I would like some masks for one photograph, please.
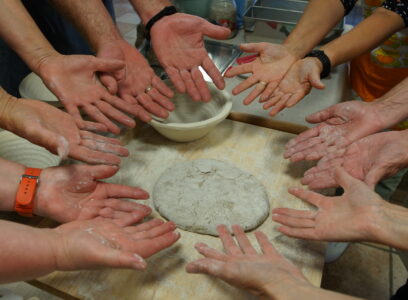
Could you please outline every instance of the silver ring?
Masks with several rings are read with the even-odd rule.
[[[259,84],[264,85],[265,85],[266,87],[267,83],[263,81],[259,81]]]
[[[145,93],[147,93],[153,89],[154,88],[150,85],[145,89]]]

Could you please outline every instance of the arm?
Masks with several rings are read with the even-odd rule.
[[[178,240],[179,234],[174,231],[175,227],[174,223],[165,223],[157,219],[132,227],[119,226],[106,220],[96,219],[88,221],[78,221],[62,225],[54,229],[39,229],[10,222],[0,221],[1,235],[3,242],[0,247],[0,258],[2,265],[0,272],[0,283],[32,279],[56,271],[88,270],[106,267],[117,268],[125,268],[143,270],[148,266],[142,257],[148,257],[159,251],[172,245]]]
[[[91,0],[87,1],[77,0],[70,1],[56,0],[50,1],[66,16],[72,21],[88,41],[98,57],[123,60],[125,63],[125,67],[124,71],[119,73],[105,72],[100,76],[101,80],[113,94],[117,93],[120,97],[133,105],[128,105],[125,111],[140,118],[143,121],[147,122],[151,120],[149,112],[161,118],[167,118],[170,111],[174,110],[174,104],[168,99],[173,96],[173,92],[158,78],[144,57],[139,53],[137,49],[122,38],[111,17],[100,0]],[[150,86],[151,90],[147,90]]]
[[[265,234],[259,231],[255,232],[255,235],[263,254],[258,254],[240,226],[236,225],[231,226],[237,241],[236,243],[225,225],[220,225],[217,229],[224,248],[224,253],[209,247],[205,244],[201,243],[194,245],[198,252],[204,256],[204,258],[189,263],[186,268],[188,273],[201,273],[213,276],[219,278],[236,287],[246,289],[262,299],[296,300],[301,298],[307,300],[321,299],[336,300],[350,300],[356,298],[324,290],[316,287],[310,284],[298,268],[282,255],[278,253],[270,242]]]

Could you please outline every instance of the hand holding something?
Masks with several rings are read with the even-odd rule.
[[[303,200],[317,207],[318,211],[304,211],[285,208],[279,208],[271,210],[273,214],[272,219],[283,225],[278,230],[286,235],[297,238],[313,240],[336,241],[375,241],[374,234],[378,229],[379,224],[378,220],[383,217],[384,207],[388,204],[378,195],[362,182],[354,178],[342,169],[338,168],[335,172],[335,178],[337,183],[343,187],[345,191],[343,195],[338,197],[327,197],[317,193],[297,188],[288,189],[290,193]]]
[[[379,111],[374,103],[367,103],[359,101],[349,101],[334,105],[306,117],[306,120],[311,123],[318,123],[320,124],[300,134],[289,142],[286,146],[284,157],[289,159],[293,162],[304,160],[317,160],[323,157],[326,153],[331,152],[346,146],[361,138],[384,129],[381,120]]]
[[[5,117],[5,128],[24,138],[36,144],[44,147],[53,153],[65,158],[66,156],[92,164],[119,164],[121,159],[117,156],[127,156],[129,153],[127,149],[121,146],[118,140],[101,136],[87,131],[79,130],[72,116],[48,104],[35,100],[10,98],[12,108]],[[90,122],[84,122],[85,127],[94,127]]]
[[[251,244],[240,226],[234,225],[232,227],[238,243],[236,244],[225,225],[221,225],[217,228],[226,253],[222,253],[202,243],[196,244],[196,250],[206,258],[194,261],[189,263],[186,268],[187,272],[192,273],[203,273],[217,277],[237,287],[246,289],[258,295],[264,295],[268,291],[274,291],[282,289],[281,284],[283,281],[297,285],[309,284],[299,269],[294,266],[291,262],[278,253],[263,233],[259,231],[254,233],[262,250],[263,254],[258,254]]]
[[[120,200],[116,198],[145,199],[149,197],[148,193],[138,188],[123,185],[106,183],[97,180],[108,178],[112,176],[118,171],[118,167],[101,165],[96,166],[82,165],[68,165],[70,166],[55,167],[44,169],[40,176],[40,183],[37,190],[34,202],[35,204],[34,213],[38,215],[50,218],[62,223],[78,220],[92,219],[99,216],[111,220],[120,226],[126,226],[139,221],[151,213],[151,209],[147,206],[124,200]]]
[[[243,44],[240,46],[242,50],[246,52],[259,54],[259,56],[252,62],[241,65],[228,70],[225,74],[226,77],[232,77],[241,74],[252,73],[252,75],[233,89],[233,94],[236,95],[256,84],[256,86],[244,101],[244,105],[248,105],[260,95],[261,95],[260,101],[265,101],[270,98],[270,97],[292,64],[298,59],[288,51],[285,46],[276,44],[264,43],[251,43],[249,44]]]
[[[187,92],[196,101],[202,100],[206,102],[211,101],[211,95],[207,85],[199,68],[201,66],[208,74],[219,89],[223,89],[225,85],[224,81],[219,71],[210,58],[204,46],[203,36],[205,35],[215,39],[224,39],[229,36],[230,30],[220,26],[214,25],[199,17],[180,13],[164,17],[154,25],[151,30],[151,42],[156,55],[178,91],[182,93]]]
[[[408,165],[408,155],[407,151],[408,147],[407,135],[408,131],[396,132],[391,131],[371,135],[355,142],[346,147],[327,154],[319,161],[318,165],[308,170],[301,182],[309,186],[309,188],[316,189],[334,187],[338,186],[334,173],[335,168],[341,166],[351,175],[356,178],[363,181],[368,185],[373,187],[383,178],[390,177]]]
[[[113,72],[107,72],[101,75],[101,80],[113,93],[117,92],[119,96],[127,102],[129,107],[123,110],[137,117],[145,122],[149,122],[151,119],[149,112],[161,118],[168,118],[168,111],[174,110],[174,104],[169,100],[174,94],[172,90],[164,84],[149,65],[145,58],[141,55],[137,49],[124,40],[118,40],[114,42],[104,44],[98,51],[97,56],[102,58],[117,59],[124,61],[126,67],[121,71],[120,80],[116,80]]]
[[[180,237],[179,233],[175,232],[175,225],[171,222],[164,223],[162,220],[156,219],[134,226],[121,226],[107,220],[99,219],[79,221],[71,222],[60,226],[53,230],[55,233],[53,241],[57,270],[68,271],[73,270],[96,269],[105,267],[120,268],[129,268],[142,270],[146,268],[147,264],[143,259],[152,255],[174,244]]]
[[[279,84],[269,99],[261,101],[266,103],[262,106],[266,110],[273,107],[269,113],[270,116],[274,116],[286,107],[291,107],[295,105],[309,93],[312,87],[319,89],[324,89],[324,85],[320,80],[320,70],[315,58],[305,58],[294,63]]]
[[[120,110],[126,111],[126,102],[108,92],[104,86],[97,81],[97,72],[114,72],[123,69],[124,63],[118,60],[102,59],[87,55],[52,55],[43,59],[39,67],[39,75],[47,87],[52,91],[65,107],[68,113],[72,115],[75,119],[79,128],[86,129],[89,123],[83,121],[78,108],[82,108],[88,116],[100,124],[97,130],[108,130],[114,133],[119,133],[120,129],[110,119],[115,120],[127,126],[131,127],[135,127],[135,122]]]

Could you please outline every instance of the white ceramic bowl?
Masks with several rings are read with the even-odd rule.
[[[19,86],[19,92],[23,98],[39,100],[46,102],[54,106],[58,107],[62,107],[61,103],[58,99],[45,85],[42,80],[39,76],[32,72],[23,79]]]
[[[181,142],[186,142],[196,140],[206,135],[218,124],[226,118],[230,112],[232,107],[232,102],[231,95],[229,92],[218,90],[214,84],[208,82],[208,84],[212,97],[211,101],[207,103],[194,101],[186,94],[182,94],[175,92],[175,96],[171,99],[175,106],[175,110],[171,112],[168,118],[162,121],[154,119],[150,122],[151,126],[161,134],[171,140]],[[171,85],[167,80],[166,82],[170,87]]]
[[[0,157],[7,160],[22,164],[29,167],[40,168],[44,168],[59,165],[61,159],[44,148],[36,145],[8,131],[2,131],[0,134]]]

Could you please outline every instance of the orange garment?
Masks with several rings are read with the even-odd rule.
[[[370,102],[383,95],[408,76],[408,68],[390,68],[382,66],[372,61],[372,57],[370,51],[358,57],[351,62],[350,79],[353,89],[362,99],[362,100]]]

